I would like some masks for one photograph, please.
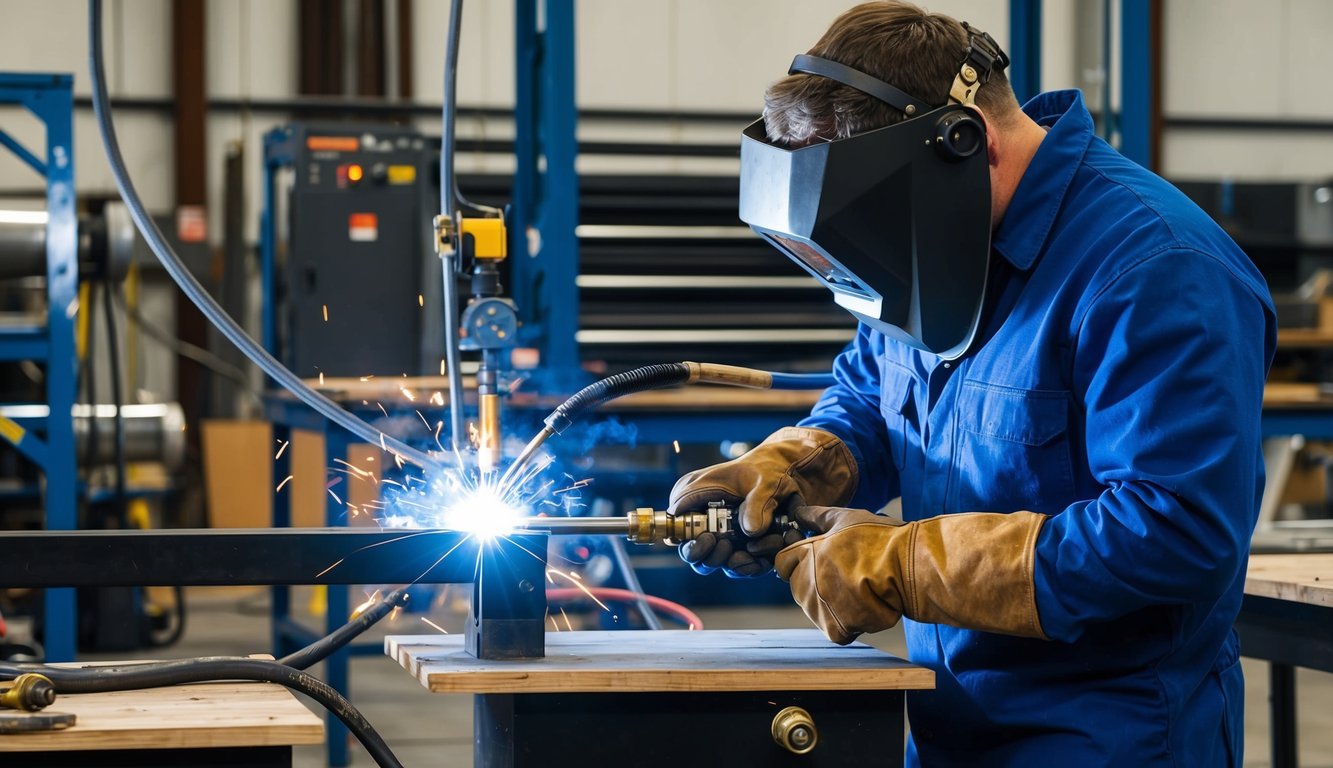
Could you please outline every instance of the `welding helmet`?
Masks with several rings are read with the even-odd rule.
[[[978,88],[1009,61],[988,34],[969,28],[969,47],[944,106],[933,108],[888,83],[834,61],[807,55],[796,56],[789,72],[827,77],[889,104],[908,116],[901,122],[846,138],[790,149],[768,141],[762,118],[743,132],[740,179],[740,219],[831,289],[837,302],[864,323],[890,337],[948,360],[961,357],[972,343],[980,321],[990,257],[991,193],[984,122],[971,107]]]

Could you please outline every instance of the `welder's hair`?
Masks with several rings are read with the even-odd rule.
[[[960,21],[896,0],[871,0],[842,13],[808,53],[857,69],[889,83],[935,108],[946,104],[952,83],[969,50],[968,36]],[[894,124],[907,118],[902,112],[853,88],[821,76],[796,73],[774,83],[765,94],[764,119],[770,141],[800,146],[818,140],[834,140]],[[993,122],[1006,123],[1020,109],[1004,71],[996,71],[978,91],[974,101]]]

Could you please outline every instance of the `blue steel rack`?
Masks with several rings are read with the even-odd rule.
[[[44,160],[0,127],[0,143],[46,180],[47,318],[44,326],[0,329],[0,362],[29,361],[45,363],[49,416],[31,430],[7,419],[0,419],[0,434],[45,474],[45,529],[50,530],[73,530],[76,526],[77,471],[72,416],[77,376],[73,321],[77,308],[78,273],[72,125],[72,76],[68,74],[0,73],[0,104],[23,106],[45,125],[46,149]],[[74,589],[45,589],[45,649],[47,661],[72,661],[76,653],[76,610]]]

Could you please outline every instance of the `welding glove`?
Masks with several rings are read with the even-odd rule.
[[[670,514],[703,510],[711,500],[734,506],[736,522],[746,546],[740,549],[735,541],[707,534],[681,546],[680,555],[699,573],[710,573],[721,566],[731,577],[752,577],[771,571],[773,554],[790,541],[771,537],[775,512],[796,497],[812,504],[842,505],[849,501],[858,485],[858,467],[850,450],[838,437],[817,428],[788,427],[777,431],[738,459],[685,474],[672,489],[668,510]]]
[[[829,507],[808,507],[794,511],[799,525],[817,534],[777,553],[776,566],[779,577],[790,582],[793,596],[808,616],[834,642],[845,645],[864,632],[877,632],[894,626],[903,615],[913,620],[1018,636],[1046,639],[1037,614],[1033,576],[1035,542],[1046,516],[1030,512],[950,514],[907,523],[866,511]]]

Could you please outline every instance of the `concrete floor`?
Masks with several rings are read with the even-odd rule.
[[[406,766],[466,766],[472,764],[471,697],[430,694],[387,658],[371,656],[352,660],[352,701],[376,727]],[[189,619],[184,639],[174,648],[152,654],[157,658],[268,652],[267,591],[254,588],[192,589],[189,594]],[[1333,675],[1303,670],[1298,674],[1301,756],[1303,768],[1333,768],[1333,729],[1329,729],[1329,712],[1333,710]],[[1264,663],[1245,661],[1247,683],[1245,766],[1268,766],[1267,672]],[[709,628],[762,628],[809,627],[807,620],[796,607],[750,607],[697,610]],[[433,631],[417,614],[401,614],[382,630],[378,628],[367,634],[378,638],[386,634],[418,634]],[[904,653],[901,631],[893,630],[867,638],[872,644],[899,655]],[[461,626],[462,618],[453,605],[434,609],[429,618],[453,632]],[[303,768],[325,766],[323,748],[298,747],[295,764]],[[352,743],[353,766],[374,765],[358,744]],[[305,594],[297,593],[296,605],[308,605]],[[321,676],[321,667],[311,670]]]

